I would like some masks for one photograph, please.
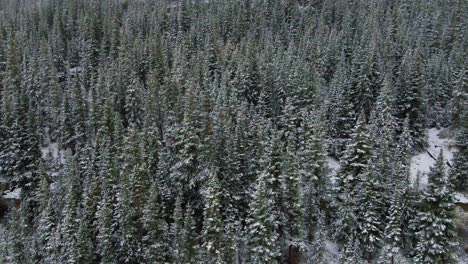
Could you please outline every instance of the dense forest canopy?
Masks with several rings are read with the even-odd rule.
[[[460,263],[463,258],[455,224],[455,194],[468,192],[468,1],[462,0],[119,0],[0,0],[0,182],[9,189],[0,191],[17,194],[15,206],[0,204],[0,263],[376,263]],[[413,178],[410,172],[411,156],[424,152],[430,143],[427,130],[442,128],[453,140],[454,159],[446,160],[443,153],[428,153],[436,160],[429,173]],[[330,161],[340,162],[335,174],[331,173]],[[420,176],[428,179],[424,186],[418,183]]]

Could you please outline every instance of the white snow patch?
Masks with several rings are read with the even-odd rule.
[[[79,73],[83,70],[82,69],[81,67],[72,67],[74,68],[70,68],[69,71],[70,74],[73,75],[77,73]]]
[[[21,188],[18,188],[10,192],[6,192],[2,197],[4,199],[8,199],[15,200],[20,199],[21,192]]]
[[[334,183],[335,182],[337,173],[341,167],[341,166],[338,160],[332,157],[328,156],[327,155],[326,162],[327,160],[328,170],[328,174],[332,183]]]
[[[333,255],[338,256],[340,255],[339,250],[339,245],[334,242],[327,240],[325,243],[325,247],[327,251]]]
[[[455,193],[455,202],[466,204],[468,204],[468,197],[465,195],[461,193]]]
[[[59,148],[59,147],[58,143],[51,143],[46,147],[41,148],[43,158],[46,159],[52,158],[53,161],[62,164],[66,163],[65,162],[65,158],[62,152]]]
[[[59,154],[58,143],[51,143],[46,147],[41,148],[42,154],[45,159],[50,153],[54,159],[58,159],[57,158]]]
[[[453,149],[450,147],[452,142],[451,138],[441,138],[440,135],[441,129],[432,128],[427,131],[428,135],[428,148],[424,151],[418,154],[411,158],[411,165],[410,169],[411,177],[412,181],[415,182],[419,171],[421,174],[420,183],[422,187],[427,185],[428,180],[427,178],[427,174],[433,166],[434,166],[435,162],[434,158],[437,158],[442,149],[444,158],[447,162],[451,161],[453,157]],[[445,167],[448,169],[448,166]]]
[[[324,258],[324,263],[334,264],[338,264],[340,261],[341,257],[341,253],[339,252],[339,248],[338,244],[332,241],[328,240],[326,241],[325,242],[325,246],[326,252]]]

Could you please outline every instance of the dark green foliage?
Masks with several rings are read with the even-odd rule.
[[[434,166],[429,173],[429,178],[428,189],[424,193],[422,203],[416,219],[417,226],[416,231],[417,240],[415,261],[418,263],[457,263],[452,249],[457,243],[454,239],[455,235],[455,228],[453,222],[453,211],[454,203],[453,190],[450,185],[446,176],[443,156],[441,152]]]
[[[453,189],[465,192],[468,150],[466,42],[467,1],[459,0],[436,1],[256,0],[235,1],[225,0],[56,0],[28,1],[2,0],[0,8],[0,208],[20,207],[5,213],[11,217],[0,221],[0,262],[31,263],[293,263],[302,260],[311,263],[330,261],[332,244],[337,241],[338,253],[346,263],[374,262],[386,255],[393,260],[452,262],[454,236],[449,232],[421,232],[433,222],[443,222],[451,231]],[[447,178],[439,167],[432,172],[428,192],[419,191],[425,187],[410,183],[411,156],[425,150],[427,128],[447,128],[447,135],[455,137],[456,153]],[[431,253],[432,235],[448,249]],[[326,168],[338,161],[342,168]]]

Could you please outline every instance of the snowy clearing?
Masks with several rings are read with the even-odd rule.
[[[59,148],[58,143],[51,143],[46,147],[42,147],[41,149],[42,155],[44,159],[48,159],[52,158],[52,160],[61,164],[64,164],[65,162],[65,158],[62,151]]]
[[[435,163],[435,158],[437,158],[441,150],[443,151],[443,155],[446,161],[450,163],[453,157],[454,150],[451,146],[452,140],[451,138],[442,138],[440,134],[445,129],[440,129],[432,128],[427,131],[428,137],[428,148],[424,151],[412,157],[410,170],[411,176],[412,181],[415,182],[419,171],[421,175],[420,183],[422,187],[427,185],[428,180],[427,178],[427,174]],[[445,167],[448,169],[448,166]]]
[[[51,143],[46,147],[41,148],[42,154],[45,159],[49,154],[52,155],[53,159],[57,159],[59,154],[58,145],[58,143]]]

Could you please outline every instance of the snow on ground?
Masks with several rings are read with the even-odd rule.
[[[54,159],[57,159],[59,154],[58,143],[51,143],[46,147],[41,148],[42,154],[45,159],[50,153]]]
[[[420,182],[421,186],[427,186],[427,174],[435,163],[434,158],[437,158],[441,150],[443,150],[443,156],[447,162],[451,162],[453,155],[453,150],[450,146],[452,141],[451,138],[442,138],[440,134],[443,129],[432,128],[427,131],[428,137],[428,142],[429,146],[426,150],[412,157],[410,170],[411,174],[411,178],[414,183],[415,180],[419,171],[421,173],[421,177]]]
[[[336,175],[340,168],[340,164],[338,160],[332,157],[328,156],[327,155],[326,159],[328,167],[328,174],[332,183],[334,183],[336,179]]]
[[[339,251],[339,245],[331,241],[327,240],[326,242],[325,240],[325,247],[326,251],[324,257],[324,262],[322,263],[336,264],[334,263],[338,264],[341,258],[341,254]]]
[[[2,197],[4,199],[20,199],[21,192],[21,188],[19,188],[15,189],[16,190],[10,192],[6,192]]]
[[[455,202],[463,203],[464,204],[468,204],[468,197],[465,195],[461,193],[455,193]]]
[[[58,143],[51,143],[46,147],[41,148],[43,158],[45,159],[49,159],[51,157],[53,161],[58,162],[61,164],[64,164],[65,162],[65,158],[63,153],[62,150],[59,149]]]

